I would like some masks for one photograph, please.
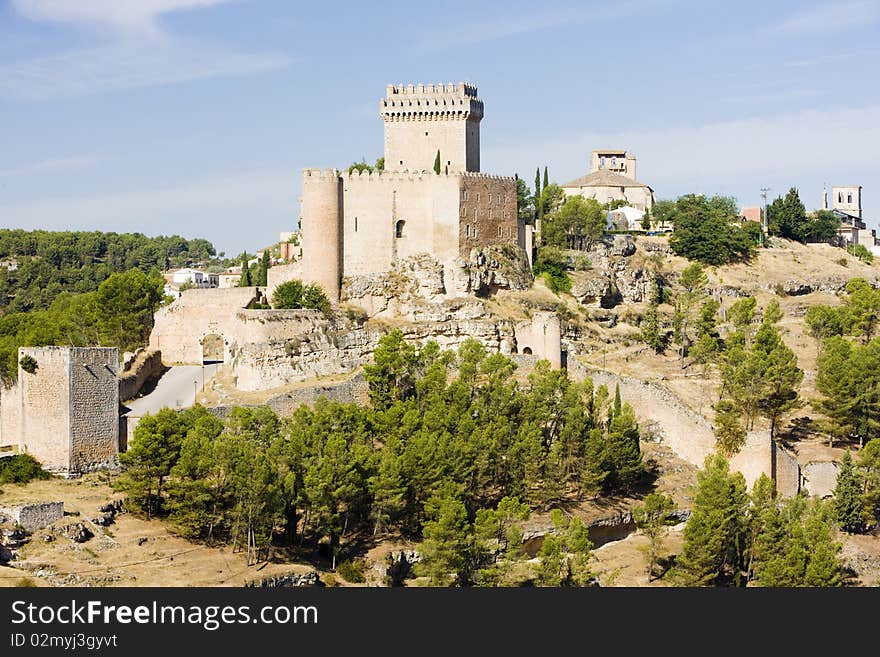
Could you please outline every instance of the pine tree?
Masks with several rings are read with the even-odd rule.
[[[433,167],[435,174],[439,175],[441,172],[441,163],[440,152],[438,148],[436,155]]]
[[[613,417],[618,417],[621,413],[621,408],[622,404],[621,399],[619,382],[617,382],[615,388],[615,393],[613,411]]]
[[[641,340],[659,354],[665,350],[665,341],[664,337],[661,333],[660,321],[656,303],[652,303],[647,310],[640,326],[641,330]]]
[[[649,555],[648,572],[649,580],[653,579],[655,567],[669,523],[667,518],[674,507],[673,499],[667,495],[652,493],[646,497],[643,504],[634,508],[632,513],[635,524],[649,540],[648,557]]]
[[[721,454],[714,454],[707,457],[703,468],[698,474],[698,485],[691,514],[684,531],[684,545],[676,565],[675,575],[685,586],[699,586],[716,585],[732,582],[737,583],[743,565],[747,523],[745,512],[747,502],[744,477],[739,473],[730,473],[727,460]]]
[[[860,488],[855,471],[850,451],[846,450],[837,476],[834,505],[835,517],[841,528],[848,533],[861,533],[863,526],[862,505],[860,495]]]

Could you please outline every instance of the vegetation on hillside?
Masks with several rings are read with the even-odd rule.
[[[124,273],[114,273],[99,285],[96,291],[82,294],[60,293],[47,309],[28,312],[12,312],[0,316],[0,379],[7,381],[16,380],[18,373],[18,347],[23,346],[65,345],[70,346],[116,346],[122,351],[131,351],[147,343],[153,324],[153,314],[164,298],[164,279],[156,269],[147,274],[138,269],[132,269]]]
[[[234,545],[264,557],[270,545],[323,547],[334,560],[349,538],[359,535],[398,535],[427,541],[422,568],[437,583],[511,582],[521,576],[547,584],[582,583],[590,578],[586,564],[590,549],[583,524],[558,516],[559,533],[545,544],[541,572],[532,572],[522,563],[521,542],[513,541],[511,523],[533,509],[550,508],[577,497],[632,492],[644,473],[635,414],[627,403],[614,404],[606,387],[570,382],[564,371],[554,371],[541,361],[522,386],[512,378],[517,365],[501,354],[489,355],[477,341],[469,340],[455,353],[441,351],[434,342],[415,349],[396,331],[384,336],[365,372],[370,387],[371,407],[319,400],[312,409],[302,405],[289,420],[280,420],[268,408],[234,409],[225,423],[199,407],[179,413],[167,409],[140,421],[129,451],[121,457],[126,471],[119,481],[132,507],[164,516],[186,536]]]
[[[161,270],[209,261],[215,257],[216,251],[209,241],[201,239],[188,240],[178,236],[147,237],[139,233],[65,232],[32,231],[0,229],[0,262],[10,261],[15,263],[13,267],[0,266],[0,313],[22,312],[48,308],[61,293],[85,293],[94,291],[113,274],[137,270],[147,275],[153,268]]]
[[[300,280],[292,280],[279,284],[272,293],[272,306],[276,309],[316,309],[328,314],[331,307],[329,300],[321,287],[315,284],[304,285]]]
[[[43,469],[40,463],[34,457],[29,454],[17,454],[0,459],[0,484],[12,483],[13,484],[25,484],[33,480],[49,479],[51,475]]]
[[[722,196],[706,197],[702,195],[689,194],[678,198],[673,207],[667,205],[655,209],[655,215],[658,219],[672,222],[675,226],[668,242],[675,254],[710,265],[720,265],[752,258],[760,232],[760,227],[754,222],[741,222],[735,199]]]

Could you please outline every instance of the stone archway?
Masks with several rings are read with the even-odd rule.
[[[203,337],[200,342],[202,350],[202,363],[208,363],[223,362],[225,359],[225,341],[222,335],[216,334],[208,334]]]
[[[522,354],[527,355],[532,355],[533,352],[531,348],[527,346],[522,349]]]

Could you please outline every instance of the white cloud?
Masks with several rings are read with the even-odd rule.
[[[681,125],[649,130],[626,130],[606,133],[586,132],[541,143],[521,143],[515,147],[495,147],[485,144],[483,161],[485,170],[511,174],[517,172],[527,176],[534,169],[536,161],[551,163],[555,180],[563,182],[587,173],[590,150],[604,146],[626,148],[638,156],[638,177],[656,190],[661,197],[670,195],[668,190],[720,190],[741,180],[757,178],[795,180],[800,176],[852,177],[865,185],[880,188],[880,178],[872,186],[866,176],[877,177],[880,172],[876,157],[880,147],[880,104],[869,107],[803,111],[772,116],[714,123],[701,126]]]
[[[34,21],[48,21],[88,25],[100,25],[124,31],[146,34],[154,34],[158,32],[157,20],[162,14],[174,11],[209,7],[229,0],[13,0],[13,6],[23,16]]]
[[[98,93],[171,84],[216,77],[251,74],[284,68],[294,61],[281,53],[236,53],[197,43],[178,40],[159,43],[155,41],[136,41],[129,43],[114,43],[0,66],[0,97],[25,101],[39,101],[75,97]]]
[[[845,2],[830,2],[817,5],[809,9],[797,13],[768,28],[767,32],[784,36],[804,36],[849,30],[876,22],[880,17],[880,3],[876,0],[852,0]]]
[[[0,221],[4,226],[29,229],[64,230],[82,229],[112,231],[144,231],[146,226],[151,234],[179,234],[190,237],[199,236],[209,239],[221,250],[257,248],[283,230],[291,230],[298,220],[300,207],[297,168],[292,166],[284,169],[261,169],[152,189],[83,197],[62,197],[16,202],[0,206]]]
[[[211,7],[231,0],[13,0],[13,5],[20,14],[35,21],[51,21],[108,29],[109,35],[100,44],[60,53],[0,64],[0,98],[24,101],[42,101],[129,89],[171,84],[215,77],[253,74],[287,67],[294,61],[286,54],[269,52],[244,53],[177,37],[161,30],[158,19],[167,12]]]
[[[107,158],[95,156],[73,156],[75,157],[53,158],[31,163],[17,167],[4,169],[0,169],[0,178],[65,171],[80,169],[89,167],[101,162],[106,161]]]

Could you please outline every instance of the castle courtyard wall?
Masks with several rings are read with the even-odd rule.
[[[116,348],[71,348],[70,353],[70,453],[69,470],[73,472],[86,472],[102,467],[115,465],[118,459],[119,437],[118,352]]]
[[[54,347],[36,347],[19,349],[19,361],[26,354],[36,359],[37,367],[33,373],[26,372],[19,367],[18,384],[21,390],[21,407],[19,429],[19,443],[22,449],[30,453],[49,470],[66,470],[70,463],[70,352],[68,348]]]

